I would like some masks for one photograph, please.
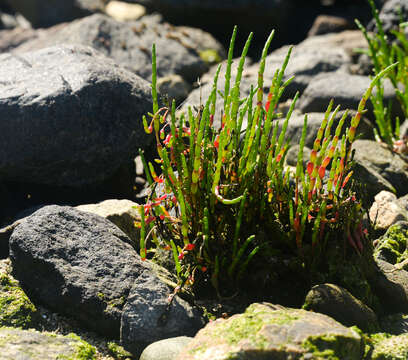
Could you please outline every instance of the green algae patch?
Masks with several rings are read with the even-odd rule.
[[[373,349],[371,357],[372,360],[404,360],[408,359],[408,334],[394,335],[380,333],[370,336],[373,345]]]
[[[247,358],[272,359],[300,359],[361,360],[364,350],[364,342],[360,334],[352,328],[347,328],[328,316],[299,309],[292,309],[265,303],[260,304],[253,304],[242,314],[235,315],[228,319],[219,319],[210,323],[196,335],[179,356],[178,359],[189,360],[234,360]]]
[[[380,238],[379,243],[375,250],[375,257],[379,257],[388,262],[395,265],[403,261],[408,258],[408,248],[407,244],[408,236],[408,230],[399,224],[395,224],[389,228],[385,234]]]
[[[4,274],[0,274],[0,326],[7,326],[27,328],[35,321],[37,309],[35,307],[21,288],[19,287],[18,282],[8,275],[3,273]]]
[[[206,63],[209,64],[213,64],[218,63],[222,61],[222,59],[218,52],[214,49],[207,49],[200,52],[199,53],[200,58]]]
[[[52,333],[44,332],[40,332],[32,329],[28,330],[18,328],[4,327],[0,327],[0,352],[2,360],[13,360],[21,358],[35,360],[97,360],[97,353],[95,348],[74,334],[64,336]]]
[[[96,360],[96,348],[83,340],[78,336],[72,333],[66,336],[69,338],[76,341],[75,342],[74,346],[75,348],[75,352],[71,355],[62,355],[57,357],[57,360]]]
[[[358,354],[358,352],[364,353],[364,347],[359,345],[354,342],[350,342],[350,338],[342,336],[336,335],[329,335],[312,336],[302,343],[302,345],[307,352],[308,356],[313,356],[310,358],[317,360],[323,359],[332,360],[358,359],[361,357],[351,357],[350,354]]]
[[[125,360],[129,359],[133,357],[132,354],[127,351],[121,346],[114,342],[108,342],[107,345],[108,350],[111,355],[116,359],[121,360]]]

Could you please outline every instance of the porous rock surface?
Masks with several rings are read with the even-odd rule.
[[[328,316],[303,310],[279,307],[266,303],[256,303],[249,306],[243,314],[235,315],[226,320],[219,319],[208,324],[195,337],[180,353],[176,360],[222,360],[243,358],[248,359],[318,359],[319,353],[323,351],[335,358],[355,360],[361,359],[362,349],[362,339],[357,332],[340,324]]]
[[[140,120],[152,107],[149,84],[144,80],[120,67],[100,53],[88,47],[73,45],[63,45],[44,49],[19,55],[6,54],[0,55],[0,180],[5,180],[57,186],[80,186],[102,182],[111,176],[122,165],[132,162],[138,147],[146,148],[152,139],[146,137]]]
[[[186,301],[176,296],[169,304],[169,290],[167,286],[150,275],[143,275],[136,279],[130,292],[125,306],[124,306],[121,324],[121,340],[124,347],[136,355],[140,355],[144,348],[151,343],[160,340],[181,335],[193,337],[205,324],[197,311],[189,306]]]
[[[223,56],[224,49],[211,35],[201,30],[182,27],[178,28],[162,22],[160,17],[154,15],[144,17],[137,21],[129,22],[121,22],[102,14],[95,14],[66,24],[61,24],[43,31],[39,31],[37,37],[20,45],[12,52],[22,53],[64,43],[91,46],[113,60],[120,65],[149,81],[151,77],[151,52],[152,44],[156,43],[157,63],[158,77],[174,74],[178,74],[191,83],[209,69],[205,62],[200,57],[200,52],[207,49],[212,49]]]
[[[354,173],[353,177],[359,181],[364,185],[364,190],[371,199],[381,191],[385,190],[393,192],[399,197],[408,193],[408,173],[405,162],[398,154],[394,153],[388,148],[374,141],[368,140],[355,140],[352,147],[355,151],[354,159],[356,163],[354,169]]]
[[[24,330],[17,328],[12,328],[2,327],[0,330],[0,352],[2,360],[15,360],[19,359],[36,360],[75,359],[81,359],[81,356],[87,356],[86,358],[90,360],[94,359],[92,348],[86,343],[81,341],[78,337],[57,335],[52,333],[45,333],[32,330]],[[85,345],[90,351],[81,354],[81,350]]]
[[[126,334],[122,341],[127,347],[141,352],[140,343],[145,346],[154,341],[174,336],[192,335],[203,325],[200,314],[191,308],[189,304],[176,297],[170,307],[166,308],[168,296],[174,292],[157,277],[148,263],[142,261],[137,253],[129,243],[130,239],[118,228],[109,221],[97,215],[82,212],[73,208],[53,205],[44,207],[22,221],[14,231],[10,239],[10,256],[12,261],[13,273],[30,298],[57,312],[76,319],[86,327],[111,338],[119,338],[121,332]],[[164,325],[156,321],[165,313],[169,325]],[[138,307],[141,300],[144,305]],[[141,332],[142,327],[146,332]]]

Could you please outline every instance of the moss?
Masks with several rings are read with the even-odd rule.
[[[272,311],[269,309],[262,309],[262,306],[254,306],[255,304],[248,307],[244,314],[231,318],[223,322],[218,323],[216,327],[211,328],[210,335],[217,339],[222,339],[231,346],[237,345],[240,341],[245,340],[258,350],[263,350],[268,347],[269,341],[259,332],[265,324],[271,324],[282,325],[296,320],[300,317],[295,313],[283,310],[277,311]],[[196,353],[205,351],[206,347],[198,347],[191,350],[191,353]],[[236,353],[230,353],[231,359],[235,359]]]
[[[121,346],[117,344],[114,342],[108,342],[107,345],[108,350],[111,355],[115,357],[115,359],[122,360],[126,360],[132,358],[132,354],[127,351]]]
[[[377,257],[381,255],[387,261],[393,264],[400,263],[408,257],[408,246],[407,248],[408,230],[402,228],[397,224],[390,227],[384,236],[380,239],[380,243],[376,249],[375,254]]]
[[[78,336],[72,333],[66,336],[74,340],[75,340],[75,349],[76,347],[74,354],[69,356],[61,355],[57,357],[57,360],[95,360],[97,359],[96,354],[96,348],[83,340]]]
[[[371,356],[372,360],[404,360],[408,358],[408,334],[404,334],[396,336],[384,333],[379,333],[371,336],[370,337],[374,348]]]
[[[199,55],[202,60],[208,64],[213,64],[218,63],[222,61],[222,59],[221,57],[215,49],[207,49],[200,52]]]
[[[307,351],[308,355],[312,354],[312,358],[316,360],[323,359],[331,360],[335,360],[354,359],[350,356],[359,353],[359,356],[363,351],[361,344],[357,345],[356,343],[351,342],[349,338],[343,336],[337,335],[322,335],[320,336],[313,336],[309,337],[302,343],[302,347]],[[354,348],[359,345],[359,348]],[[360,359],[360,356],[357,357]]]
[[[35,317],[37,310],[22,289],[17,285],[19,283],[6,274],[0,274],[0,326],[7,326],[27,328],[31,325]]]

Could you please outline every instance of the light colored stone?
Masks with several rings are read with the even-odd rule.
[[[192,337],[182,336],[161,340],[153,343],[148,346],[144,350],[141,355],[140,360],[175,360],[177,356],[184,347],[191,341]]]
[[[120,200],[116,199],[111,199],[95,204],[89,204],[77,206],[78,210],[98,215],[103,217],[115,224],[117,226],[134,241],[138,244],[140,237],[140,230],[135,226],[135,222],[140,221],[140,216],[137,208],[138,204],[129,200],[123,199]]]
[[[140,18],[146,14],[146,8],[139,4],[132,4],[120,1],[113,0],[109,2],[106,6],[105,10],[106,14],[119,21],[127,21],[136,20]]]
[[[379,193],[375,196],[375,201],[371,207],[369,211],[369,216],[371,221],[375,223],[375,228],[385,230],[398,221],[403,221],[408,219],[408,215],[407,211],[398,204],[396,195],[390,192],[384,190]]]

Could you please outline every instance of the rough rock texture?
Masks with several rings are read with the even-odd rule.
[[[356,163],[353,177],[358,180],[364,185],[364,191],[366,191],[369,198],[373,199],[380,191],[385,190],[396,193],[397,197],[404,195],[408,192],[408,172],[406,168],[406,163],[399,155],[394,153],[389,149],[380,145],[378,142],[367,140],[358,140],[353,143],[353,149],[355,149],[355,155],[354,159]]]
[[[15,11],[20,13],[29,20],[33,27],[48,27],[62,22],[75,20],[73,19],[86,16],[94,12],[103,10],[105,5],[105,0],[32,0],[28,1],[24,0],[7,0],[9,4]]]
[[[46,206],[24,220],[14,231],[10,239],[10,255],[13,266],[13,274],[30,297],[59,312],[78,319],[88,327],[102,334],[118,337],[122,310],[134,281],[143,273],[149,273],[149,269],[140,259],[130,244],[125,234],[109,221],[99,216],[83,212],[70,207]]]
[[[10,239],[10,257],[12,261],[14,275],[30,298],[57,312],[76,319],[84,326],[108,337],[120,338],[126,349],[139,355],[144,347],[155,341],[176,336],[193,335],[204,325],[201,314],[178,296],[174,297],[172,304],[168,307],[168,297],[174,290],[164,283],[172,283],[167,273],[156,265],[141,261],[140,257],[130,244],[131,240],[115,225],[100,216],[80,211],[74,208],[53,205],[44,207],[22,221],[14,231]]]
[[[402,334],[397,336],[384,336],[381,340],[381,336],[377,341],[374,341],[374,348],[370,358],[373,360],[386,360],[390,359],[394,360],[401,359],[408,359],[408,334]]]
[[[151,344],[143,350],[139,360],[175,360],[177,356],[184,347],[189,344],[192,339],[191,337],[181,336],[178,337],[161,340]]]
[[[135,282],[123,311],[121,326],[121,340],[124,347],[134,354],[139,355],[147,345],[153,342],[164,339],[183,335],[188,336],[193,336],[204,326],[204,322],[201,317],[199,312],[191,308],[187,302],[177,297],[175,297],[169,306],[168,297],[170,294],[168,286],[150,277],[141,276]]]
[[[369,216],[371,221],[375,226],[376,229],[381,230],[387,230],[390,226],[394,224],[398,221],[404,221],[408,220],[408,213],[406,209],[402,206],[400,204],[395,194],[387,191],[382,191],[375,196],[375,201],[371,207],[369,211]]]
[[[1,30],[0,33],[0,53],[9,52],[13,49],[17,47],[30,40],[37,38],[41,32],[41,30],[29,29],[25,29],[21,27],[17,27],[13,29]]]
[[[404,0],[387,0],[381,10],[379,16],[383,26],[384,32],[388,33],[392,30],[397,30],[400,23],[408,20],[408,3]],[[376,26],[374,18],[368,25],[368,29],[372,31],[377,31]]]
[[[106,200],[97,204],[92,204],[80,205],[76,207],[78,210],[95,214],[103,217],[110,221],[120,228],[134,243],[135,247],[139,245],[140,235],[140,229],[135,226],[135,222],[141,221],[138,208],[137,210],[138,204],[132,201],[124,199],[121,200],[117,199],[109,199],[111,200]]]
[[[378,258],[376,261],[379,268],[379,273],[375,280],[374,286],[373,287],[375,292],[378,296],[381,303],[386,314],[392,314],[400,312],[408,313],[408,272]]]
[[[321,284],[313,287],[306,296],[305,302],[303,309],[313,311],[327,315],[333,318],[346,326],[357,326],[364,331],[369,332],[378,332],[379,327],[376,315],[373,310],[368,307],[342,287],[332,284]]]
[[[285,90],[281,99],[283,100],[294,97],[295,93],[298,91],[302,92],[309,84],[314,82],[315,77],[322,73],[341,72],[346,72],[351,64],[351,56],[341,47],[327,37],[315,36],[321,41],[304,41],[299,44],[294,46],[287,66],[284,75],[283,82],[295,75],[294,79]],[[289,50],[291,46],[285,46],[274,51],[266,57],[266,61],[264,77],[264,92],[268,93],[276,70],[282,67]],[[214,66],[201,80],[202,86],[192,91],[187,98],[183,107],[185,109],[189,106],[198,106],[207,99],[211,92],[213,84],[213,78],[215,74],[217,66]],[[240,89],[241,97],[249,95],[251,85],[257,86],[259,64],[251,64],[251,60],[247,58]],[[225,74],[226,64],[223,64],[218,80],[217,86],[220,91],[224,92],[225,80]],[[239,59],[235,59],[232,68],[232,85],[236,75]],[[218,95],[217,101],[216,114],[220,113],[223,102],[222,98]]]
[[[220,319],[210,323],[196,335],[194,339],[181,352],[177,358],[179,360],[222,360],[243,358],[248,359],[318,359],[323,350],[328,357],[330,353],[331,358],[348,359],[361,359],[362,341],[359,334],[353,330],[345,327],[329,317],[321,314],[309,312],[302,310],[278,307],[264,302],[263,304],[252,304],[243,314],[235,315],[226,320]]]
[[[101,14],[95,14],[68,24],[61,25],[42,31],[36,39],[26,42],[13,52],[22,53],[63,43],[87,45],[94,48],[114,60],[118,64],[150,81],[151,77],[151,52],[152,44],[156,43],[158,77],[177,73],[189,82],[193,82],[208,69],[206,63],[200,58],[199,53],[207,49],[213,49],[223,56],[224,49],[212,36],[205,32],[197,29],[174,27],[166,23],[162,23],[160,17],[154,16],[146,16],[138,21],[123,23]]]
[[[101,182],[112,176],[122,165],[132,162],[138,147],[145,148],[150,142],[151,138],[146,137],[140,120],[142,116],[152,109],[149,84],[139,77],[125,70],[103,55],[88,47],[68,45],[53,47],[20,55],[5,54],[0,56],[0,120],[0,179],[14,181],[57,186],[80,186]]]
[[[15,360],[19,359],[40,360],[71,359],[81,359],[96,360],[96,349],[73,334],[66,336],[57,335],[53,333],[45,333],[32,330],[24,330],[16,328],[10,328],[4,327],[0,329],[0,351],[2,360]]]
[[[303,93],[298,104],[302,112],[320,112],[325,111],[330,100],[334,99],[336,103],[341,104],[343,108],[348,108],[352,110],[356,110],[361,99],[371,82],[369,76],[354,75],[337,72],[329,74],[322,74],[312,82],[308,86]],[[388,104],[388,101],[393,100],[393,111],[394,115],[401,115],[401,110],[396,101],[395,91],[390,82],[384,81],[384,102]],[[372,109],[372,104],[368,101],[366,107],[368,111],[366,115],[369,119],[374,119],[374,115]]]

